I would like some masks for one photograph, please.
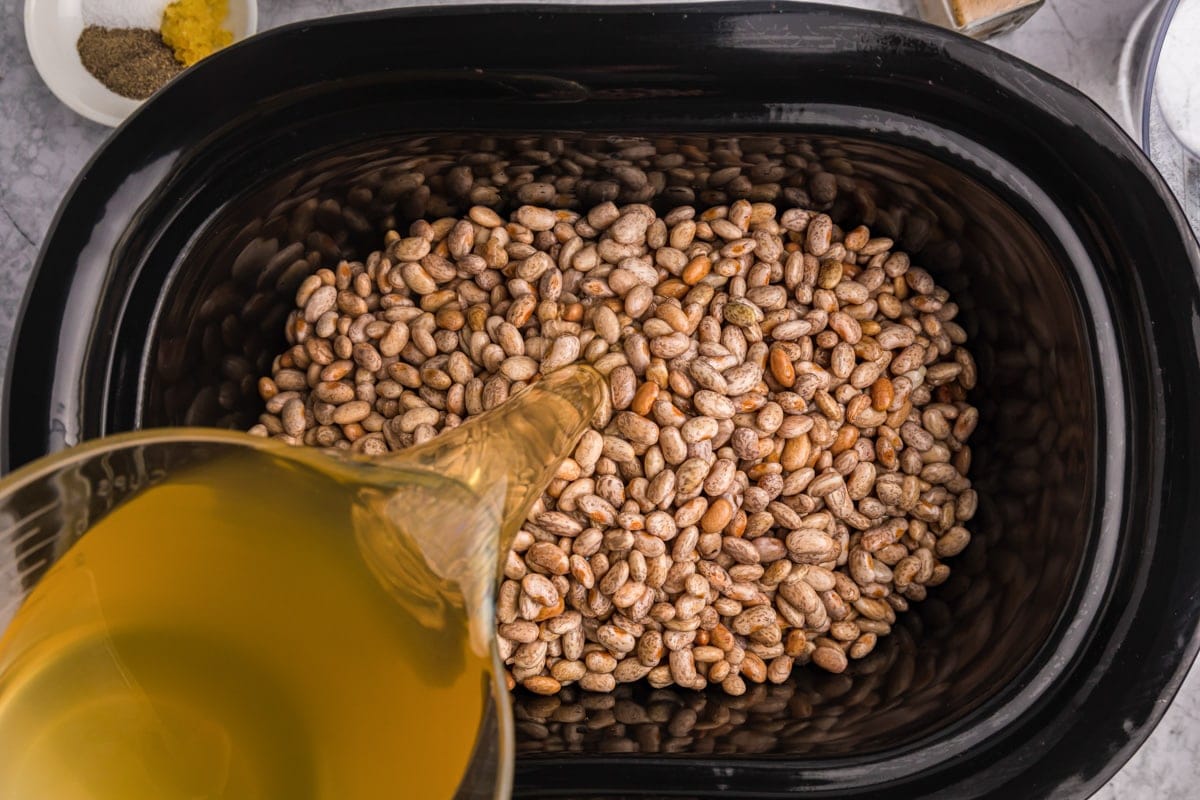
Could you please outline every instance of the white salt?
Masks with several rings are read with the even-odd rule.
[[[163,13],[170,0],[82,0],[82,13],[84,24],[112,28],[139,28],[159,30],[161,26]]]
[[[1181,144],[1194,154],[1200,157],[1200,0],[1181,0],[1169,25],[1160,54],[1155,81],[1156,98],[1166,122]]]

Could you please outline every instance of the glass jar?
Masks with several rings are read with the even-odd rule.
[[[985,39],[1008,31],[1022,24],[1043,4],[1044,0],[919,0],[920,15],[927,21],[977,39]]]
[[[1118,82],[1126,131],[1150,158],[1174,193],[1194,232],[1200,235],[1200,130],[1189,107],[1192,100],[1191,65],[1182,57],[1194,38],[1192,33],[1200,24],[1200,0],[1159,0],[1146,6],[1132,26],[1121,55]]]

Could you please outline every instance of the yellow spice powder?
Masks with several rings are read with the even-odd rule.
[[[177,59],[184,64],[189,66],[232,42],[232,33],[222,27],[228,12],[228,0],[177,0],[167,6],[164,13],[161,31],[163,41],[172,48]]]

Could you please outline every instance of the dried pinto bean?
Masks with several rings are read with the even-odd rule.
[[[703,211],[682,205],[660,219],[648,204],[609,202],[619,194],[662,190],[661,173],[614,165],[612,187],[599,185],[587,216],[548,207],[568,182],[522,180],[513,190],[522,203],[507,222],[490,207],[492,194],[473,184],[485,166],[450,172],[452,193],[489,200],[458,219],[446,217],[385,236],[387,250],[296,278],[295,305],[284,330],[292,344],[258,386],[268,409],[252,432],[291,442],[375,452],[404,449],[501,403],[517,388],[569,363],[589,362],[607,377],[612,401],[564,464],[508,553],[496,627],[510,678],[536,696],[556,694],[574,684],[589,692],[611,692],[630,680],[695,688],[717,683],[732,696],[784,681],[795,665],[812,664],[836,674],[872,653],[901,610],[948,577],[947,559],[967,549],[978,499],[966,474],[978,411],[963,400],[978,378],[954,304],[932,276],[863,225],[844,232],[826,214],[741,199]],[[840,191],[834,174],[819,171],[806,182],[810,198],[829,204]],[[746,175],[734,164],[706,176],[712,191],[734,192]]]

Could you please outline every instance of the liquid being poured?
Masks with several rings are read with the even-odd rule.
[[[195,800],[199,798],[319,800],[397,796],[444,799],[453,795],[472,753],[489,689],[490,659],[470,647],[461,599],[429,585],[410,584],[403,604],[376,579],[350,528],[356,490],[335,476],[247,448],[186,472],[132,499],[95,526],[51,569],[28,598],[0,644],[0,796],[8,800]]]
[[[52,508],[59,522],[84,517],[120,465],[144,474],[149,463],[163,463],[167,478],[104,515],[37,581],[0,640],[0,799],[13,800],[366,800],[392,796],[428,799],[505,796],[509,778],[495,724],[484,725],[493,675],[493,594],[500,556],[608,392],[597,372],[581,366],[549,375],[496,409],[421,446],[371,462],[339,460],[307,450],[254,445],[249,437],[183,429],[119,437],[47,459],[0,482],[0,518],[28,520]],[[15,542],[31,542],[39,530],[19,525],[0,536]],[[32,549],[70,541],[61,531]]]

